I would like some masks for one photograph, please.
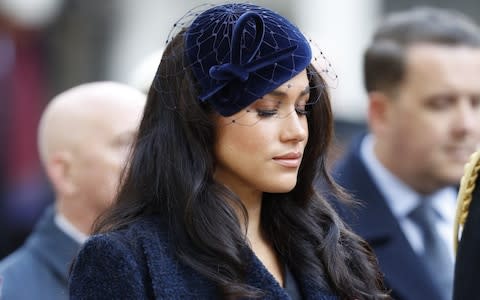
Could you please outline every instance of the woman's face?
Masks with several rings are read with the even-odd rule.
[[[245,109],[229,117],[216,116],[216,123],[217,131],[214,151],[216,159],[215,179],[224,184],[240,196],[253,192],[285,193],[296,187],[297,175],[308,138],[308,132],[306,104],[309,99],[309,82],[305,70],[270,93],[257,100]]]

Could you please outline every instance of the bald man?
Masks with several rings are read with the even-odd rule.
[[[94,221],[113,200],[118,184],[120,174],[126,160],[144,108],[146,96],[136,89],[122,84],[110,82],[95,82],[75,87],[55,97],[45,109],[40,122],[38,134],[38,143],[40,155],[44,168],[55,193],[55,203],[44,214],[33,232],[22,247],[0,262],[0,299],[68,299],[67,278],[70,264],[77,251],[88,235]]]

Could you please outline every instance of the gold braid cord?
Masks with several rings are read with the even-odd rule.
[[[475,188],[475,185],[479,170],[480,170],[480,151],[477,151],[470,156],[469,162],[465,165],[464,174],[461,180],[459,192],[457,198],[457,206],[454,227],[454,248],[456,254],[457,248],[461,237],[461,233],[468,216],[469,209],[472,199],[472,195]]]

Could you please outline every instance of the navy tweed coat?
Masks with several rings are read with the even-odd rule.
[[[218,291],[214,283],[191,268],[181,263],[175,256],[171,248],[171,238],[168,233],[163,230],[157,218],[149,217],[138,221],[124,230],[93,236],[88,240],[79,253],[74,264],[69,282],[70,296],[72,300],[81,299],[219,299]],[[252,252],[250,257],[246,260],[248,270],[247,275],[247,284],[262,289],[265,293],[264,299],[290,299],[285,291]],[[312,278],[304,278],[299,274],[295,274],[304,299],[337,299],[337,297],[327,292]]]

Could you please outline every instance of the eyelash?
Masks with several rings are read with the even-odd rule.
[[[306,116],[310,115],[310,110],[308,110],[305,108],[303,109],[297,108],[295,109],[297,113],[297,114],[301,115]]]
[[[276,109],[272,110],[263,110],[257,109],[256,111],[258,116],[262,118],[270,117],[276,115],[278,111]]]
[[[257,109],[257,115],[262,118],[265,118],[275,116],[278,112],[278,110],[277,109],[267,110],[263,110]],[[303,116],[308,116],[310,113],[310,111],[305,109],[295,108],[295,112],[296,111],[298,115]]]

